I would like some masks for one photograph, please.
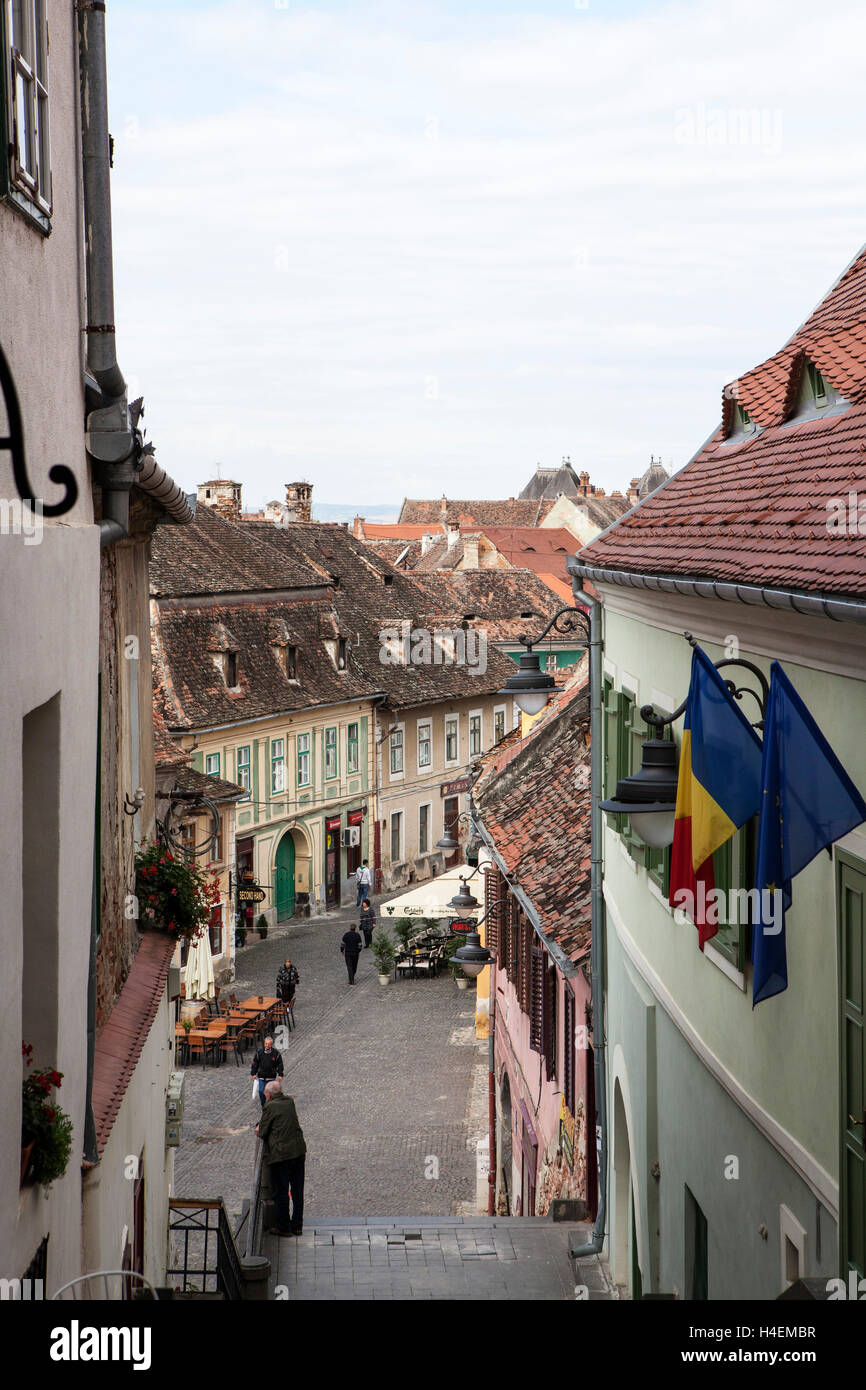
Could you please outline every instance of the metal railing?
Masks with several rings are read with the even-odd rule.
[[[222,1198],[199,1200],[172,1198],[169,1202],[169,1219],[170,1261],[166,1278],[183,1294],[222,1295],[226,1300],[239,1301],[244,1297],[244,1282],[239,1257]]]

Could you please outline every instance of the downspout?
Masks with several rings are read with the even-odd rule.
[[[129,408],[126,383],[116,360],[110,191],[110,140],[108,128],[105,26],[105,4],[100,0],[81,0],[77,3],[85,243],[87,365],[99,391],[94,407],[87,416],[85,442],[102,490],[101,546],[106,548],[129,534],[129,500],[141,447],[141,437],[137,429],[139,410]]]
[[[602,744],[602,657],[601,606],[599,601],[584,591],[581,578],[573,575],[573,591],[575,599],[589,608],[590,617],[591,781],[591,984],[594,1073],[597,1123],[601,1132],[598,1166],[599,1203],[591,1241],[570,1251],[572,1259],[601,1253],[605,1237],[608,1153],[607,1096],[606,1085],[606,1027],[604,1009],[605,952],[604,947],[605,916],[602,888],[601,756]]]

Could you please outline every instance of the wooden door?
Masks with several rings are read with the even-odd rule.
[[[275,895],[278,923],[287,920],[293,915],[295,906],[295,847],[291,832],[287,832],[282,838],[277,849],[275,865]]]
[[[841,1190],[839,1234],[840,1275],[845,1279],[854,1270],[858,1279],[866,1277],[866,864],[837,849],[837,909],[839,937],[840,995]]]
[[[340,905],[340,838],[341,820],[339,816],[325,820],[325,873],[326,905],[330,907]]]

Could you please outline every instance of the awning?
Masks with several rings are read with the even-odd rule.
[[[383,920],[402,918],[450,918],[461,916],[474,919],[483,910],[484,880],[482,872],[474,872],[474,867],[464,863],[380,905],[380,915]],[[479,900],[479,908],[471,911],[461,911],[449,905],[449,900],[460,891],[460,876],[467,878],[474,873],[474,877],[468,885],[469,891]]]

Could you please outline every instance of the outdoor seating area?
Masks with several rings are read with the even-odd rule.
[[[192,1020],[192,1025],[188,1030],[181,1021],[175,1024],[176,1049],[179,1063],[185,1066],[196,1060],[217,1065],[232,1055],[237,1067],[243,1062],[245,1049],[262,1046],[263,1038],[282,1025],[291,1031],[294,1021],[291,1007],[275,997],[254,996],[239,1002],[233,993],[228,998],[204,1001],[201,1009]]]
[[[394,966],[395,978],[404,977],[435,976],[442,967],[446,965],[449,958],[448,946],[453,939],[451,932],[443,922],[428,925],[421,931],[408,938],[405,947],[398,948]]]

